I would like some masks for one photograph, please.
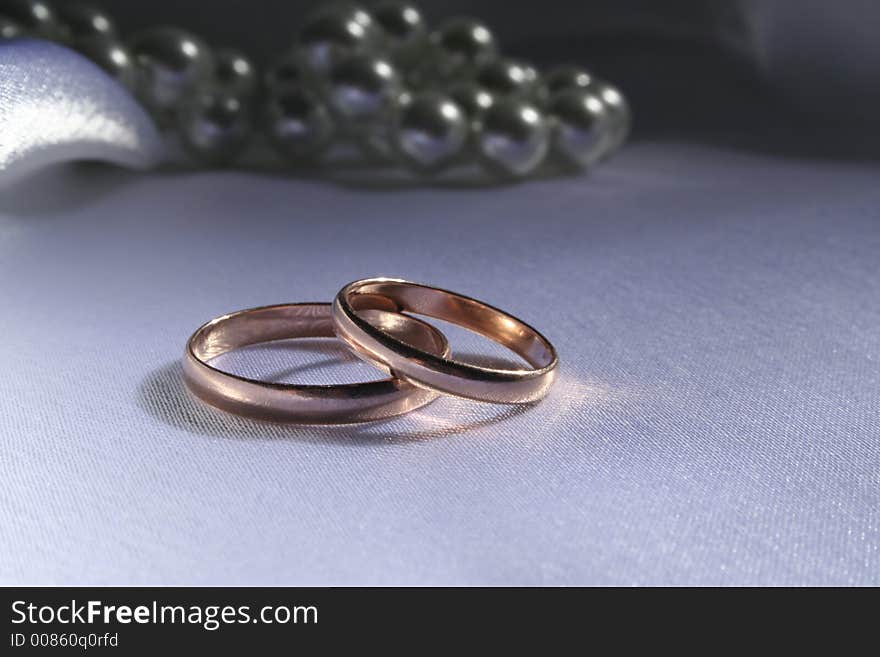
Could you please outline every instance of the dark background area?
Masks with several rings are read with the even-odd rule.
[[[880,19],[880,5],[863,0],[842,2],[749,0],[598,0],[586,2],[547,0],[512,3],[502,0],[424,0],[419,3],[431,25],[460,13],[483,19],[496,33],[505,52],[545,66],[576,61],[620,85],[631,99],[636,112],[635,139],[685,138],[751,150],[840,158],[876,158],[880,151],[876,127],[880,113],[880,48],[873,28]],[[117,0],[103,4],[127,34],[146,27],[171,23],[192,30],[214,44],[241,47],[262,63],[289,47],[306,13],[324,2],[280,0],[244,1]]]

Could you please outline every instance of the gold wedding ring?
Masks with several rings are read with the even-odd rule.
[[[337,295],[333,304],[333,319],[337,335],[364,359],[425,389],[474,400],[506,404],[518,404],[534,402],[545,396],[556,376],[558,357],[554,346],[535,329],[504,311],[466,296],[438,288],[397,279],[375,278],[349,283]],[[385,330],[363,312],[377,309],[410,312],[450,322],[480,334],[508,348],[526,361],[532,368],[512,369],[496,369],[455,361],[445,354],[432,353],[422,347]]]
[[[303,303],[269,306],[245,310],[222,316],[203,325],[189,338],[184,355],[184,378],[191,391],[205,402],[226,411],[263,420],[323,424],[371,421],[403,414],[421,407],[436,399],[439,394],[418,387],[396,377],[363,383],[332,385],[300,385],[266,382],[233,375],[213,367],[209,362],[223,353],[252,344],[294,338],[334,337],[330,303]],[[449,345],[444,335],[433,326],[412,317],[376,310],[369,314],[370,321],[383,330],[438,356],[449,355]]]

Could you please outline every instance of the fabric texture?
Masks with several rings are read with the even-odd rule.
[[[356,177],[327,181],[251,173],[141,174],[96,167],[49,170],[0,196],[0,364],[0,581],[4,584],[880,584],[880,288],[877,165],[780,157],[674,143],[633,144],[592,175],[492,187]],[[189,333],[212,316],[245,307],[287,301],[328,300],[347,281],[374,274],[400,276],[456,289],[504,308],[541,328],[561,353],[561,377],[545,402],[515,409],[445,398],[410,416],[378,424],[333,428],[266,425],[226,415],[190,399],[180,379],[180,355]],[[237,354],[226,366],[288,380],[323,381],[368,375],[363,366],[336,362],[338,348],[291,343]],[[452,333],[454,349],[470,359],[486,345]]]
[[[860,156],[842,136],[852,117],[876,121],[876,98],[865,93],[872,68],[854,63],[877,45],[842,12],[828,26],[814,1],[799,11],[799,30],[782,29],[792,16],[777,3],[675,2],[676,12],[617,2],[592,23],[587,9],[551,12],[536,31],[533,10],[492,1],[478,3],[476,13],[551,60],[604,50],[595,70],[631,90],[641,139],[590,175],[534,180],[515,186],[491,186],[465,176],[432,182],[345,167],[333,179],[266,172],[135,172],[98,165],[50,167],[0,193],[0,584],[354,585],[361,584],[781,584],[880,585],[880,187],[871,131],[855,125]],[[404,418],[373,424],[333,428],[263,424],[227,415],[190,398],[182,382],[180,360],[185,340],[202,322],[228,311],[286,301],[329,301],[343,283],[375,275],[398,276],[457,290],[508,310],[542,330],[559,348],[562,374],[546,401],[515,409],[446,398]],[[153,165],[162,149],[149,121],[124,92],[84,59],[50,44],[18,42],[0,47],[0,179],[68,159],[97,158],[139,167]],[[307,340],[253,347],[223,357],[223,367],[277,381],[346,382],[380,376],[331,341]],[[681,45],[711,32],[743,53],[781,97],[825,115],[825,133],[794,129],[790,114],[769,112],[739,65]],[[457,356],[472,361],[512,357],[491,343],[445,325]],[[139,28],[159,10],[151,4],[119,1],[120,18]],[[643,49],[623,57],[612,36],[617,26],[644,34]],[[821,85],[798,53],[842,53],[841,38],[850,44],[846,56],[825,57]],[[219,22],[220,13],[174,3],[169,16]],[[267,30],[244,29],[228,20],[213,33],[264,41]],[[45,120],[22,124],[18,107],[39,107]]]

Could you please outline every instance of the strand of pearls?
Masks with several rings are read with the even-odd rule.
[[[65,2],[54,8],[43,0],[0,0],[0,39],[28,35],[60,41],[81,52],[133,91],[161,126],[176,133],[192,158],[208,166],[234,163],[256,136],[262,135],[291,166],[310,166],[321,161],[335,143],[353,143],[369,158],[429,175],[463,163],[480,162],[488,173],[508,179],[525,178],[547,163],[578,169],[589,168],[614,153],[626,141],[632,120],[629,105],[619,89],[581,68],[566,65],[543,74],[529,64],[503,56],[491,31],[479,21],[457,16],[430,30],[416,4],[403,0],[383,0],[367,10],[353,3],[327,5],[306,18],[291,49],[260,73],[244,53],[230,49],[213,49],[197,36],[175,27],[151,28],[122,41],[110,17],[98,8]]]

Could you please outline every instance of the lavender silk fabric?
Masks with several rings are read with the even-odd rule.
[[[170,175],[71,169],[44,174],[0,198],[0,583],[54,584],[880,584],[880,191],[877,165],[783,158],[671,143],[637,143],[594,174],[493,189],[349,181],[343,184],[237,172]],[[547,400],[519,410],[445,398],[411,416],[366,426],[329,428],[267,425],[229,416],[192,401],[180,382],[180,357],[186,337],[203,321],[234,309],[285,301],[329,300],[342,283],[383,273],[434,283],[483,298],[539,326],[560,349],[562,374]],[[227,367],[280,380],[331,382],[370,373],[325,346],[304,344],[253,349],[227,360]],[[451,334],[457,354],[472,358],[486,343]]]
[[[0,584],[880,584],[880,191],[877,164],[805,160],[661,142],[636,144],[591,175],[489,187],[350,177],[334,182],[237,172],[133,173],[117,169],[55,168],[2,190],[0,203]],[[327,428],[267,425],[224,414],[192,400],[181,382],[180,355],[190,331],[213,316],[252,305],[327,300],[348,280],[375,275],[400,276],[456,289],[507,309],[543,330],[561,353],[561,376],[548,398],[534,407],[508,408],[446,398],[407,417],[363,426]],[[87,61],[49,43],[18,42],[0,46],[0,184],[59,160],[97,158],[143,169],[162,155],[154,126],[124,91]],[[376,375],[333,344],[310,341],[246,349],[223,358],[232,371],[280,381],[347,382]],[[449,330],[457,356],[503,355],[480,338]]]
[[[68,160],[102,160],[130,167],[145,168],[156,164],[162,155],[161,140],[151,120],[125,89],[88,60],[65,48],[43,41],[18,40],[0,44],[0,185],[8,184],[47,165]]]

